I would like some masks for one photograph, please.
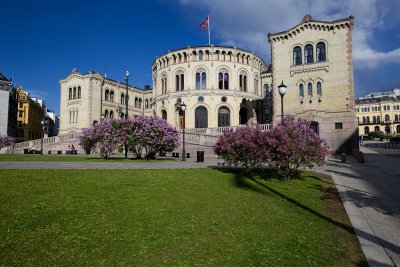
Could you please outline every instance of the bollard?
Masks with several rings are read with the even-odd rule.
[[[341,161],[342,163],[346,163],[346,155],[347,154],[343,153],[341,155]]]

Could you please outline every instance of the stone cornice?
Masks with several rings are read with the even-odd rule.
[[[295,26],[288,30],[282,32],[274,33],[268,33],[268,41],[271,43],[275,42],[289,39],[307,29],[312,29],[322,31],[334,31],[339,29],[350,28],[352,31],[354,24],[354,17],[349,15],[349,18],[342,19],[329,22],[330,21],[323,21],[313,20],[310,16],[306,16],[301,23]]]
[[[322,71],[329,72],[329,63],[325,62],[321,62],[323,63],[314,63],[306,65],[295,66],[291,66],[290,69],[290,77],[292,77],[295,75],[305,73],[315,72]]]

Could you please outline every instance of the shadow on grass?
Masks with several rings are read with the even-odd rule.
[[[340,228],[353,235],[355,235],[355,230],[358,236],[371,242],[382,246],[386,249],[388,249],[396,253],[400,253],[400,247],[397,245],[364,231],[360,229],[354,228],[350,225],[348,225],[329,217],[291,198],[267,185],[259,180],[271,180],[277,177],[277,172],[271,169],[257,169],[250,172],[244,172],[244,170],[239,168],[220,168],[216,167],[216,169],[222,172],[234,174],[234,185],[240,188],[253,190],[255,192],[263,194],[273,194],[289,202],[314,216],[315,216],[335,226]],[[333,188],[323,189],[324,190],[322,198],[327,199],[334,198],[333,193],[337,194],[336,186]],[[309,173],[311,178],[321,180],[316,174]],[[321,189],[323,188],[317,186],[312,189]],[[360,264],[359,266],[366,266],[365,262]],[[296,179],[304,179],[301,175]],[[347,202],[347,199],[342,200]]]

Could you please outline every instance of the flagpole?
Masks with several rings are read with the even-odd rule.
[[[208,28],[209,42],[209,47],[210,45],[210,17],[208,14]]]

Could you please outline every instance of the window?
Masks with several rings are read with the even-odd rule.
[[[390,106],[388,104],[387,106],[387,110],[389,111],[390,110]]]
[[[397,114],[396,114],[394,118],[394,121],[397,122],[398,122],[399,118]]]
[[[313,58],[313,46],[310,44],[309,44],[305,46],[305,61],[306,65],[308,63],[313,63],[314,59]]]
[[[72,98],[72,88],[69,88],[69,98],[67,99],[71,100]]]
[[[375,129],[374,127],[375,132],[376,132],[380,131],[380,127],[379,126],[375,126]]]
[[[109,116],[109,112],[106,108],[104,115],[105,118],[108,118]]]
[[[370,119],[368,115],[366,118],[366,123],[370,123]]]
[[[293,49],[293,65],[301,65],[302,63],[302,61],[301,48],[298,46]]]
[[[257,94],[258,94],[258,77],[257,75],[254,79],[254,93]]]
[[[147,98],[145,101],[145,107],[147,110],[149,106],[149,102]]]
[[[248,92],[247,91],[247,75],[243,70],[239,76],[239,85],[240,91]]]
[[[114,91],[111,91],[110,94],[110,100],[108,101],[113,102],[114,100]]]
[[[267,96],[269,92],[269,85],[268,84],[264,84],[264,96]]]
[[[206,73],[204,69],[203,68],[199,68],[196,73],[196,90],[198,90],[202,89],[202,90],[206,89]]]
[[[342,122],[339,122],[335,123],[335,129],[343,129],[343,125]]]
[[[178,73],[176,75],[176,91],[184,91],[184,75],[182,71],[178,71]]]
[[[326,54],[325,43],[321,42],[319,42],[316,47],[316,54],[317,52],[316,58],[317,56],[317,62],[324,61],[326,61]]]
[[[385,116],[385,122],[386,122],[390,121],[390,117],[387,113]]]
[[[377,116],[377,123],[380,123],[380,116]]]
[[[78,99],[82,98],[81,97],[81,88],[82,87],[78,86]]]
[[[304,88],[303,84],[300,84],[299,87],[299,95],[300,97],[304,97]]]
[[[310,83],[308,83],[308,96],[311,97],[313,96],[312,84]]]
[[[367,134],[369,133],[369,128],[367,125],[364,129],[364,133]]]
[[[161,94],[166,94],[167,92],[167,79],[166,74],[163,74],[161,81]]]
[[[322,96],[322,89],[321,82],[317,82],[317,96],[320,96],[318,97]]]
[[[113,119],[114,117],[114,112],[111,110],[109,114],[110,119]]]
[[[109,95],[110,93],[108,89],[105,91],[105,101],[109,101]]]
[[[76,87],[74,87],[73,90],[73,99],[76,99],[76,95],[77,91],[76,93]]]
[[[199,106],[201,107],[196,108],[195,113],[195,128],[207,128],[208,126],[208,113],[207,109],[203,106]]]
[[[373,116],[373,123],[376,123],[376,116]]]
[[[19,111],[19,117],[22,118],[23,116],[23,111]]]
[[[134,107],[137,108],[138,108],[138,99],[139,98],[135,97]]]
[[[203,59],[203,51],[199,51],[199,60],[202,61]]]
[[[229,74],[227,69],[221,69],[218,75],[218,85],[219,89],[223,89],[228,90],[229,88]]]
[[[125,104],[125,95],[123,94],[121,94],[120,101],[121,104]]]
[[[166,121],[167,121],[167,114],[166,110],[162,110],[162,119]]]
[[[225,107],[220,107],[218,111],[218,127],[221,127],[230,126],[230,113],[229,109]]]

